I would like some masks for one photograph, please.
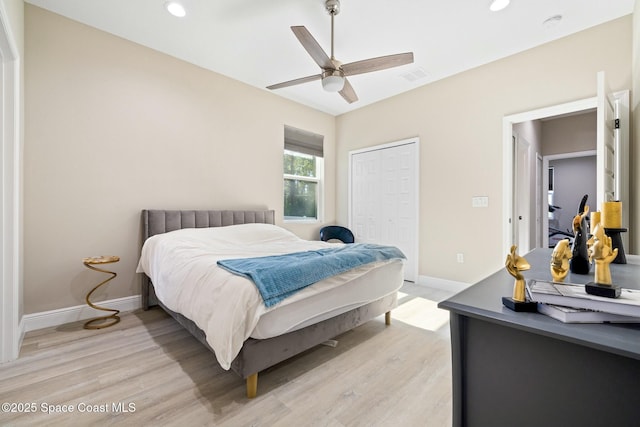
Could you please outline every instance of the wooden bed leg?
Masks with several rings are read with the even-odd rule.
[[[249,375],[246,379],[246,386],[247,398],[251,399],[256,397],[257,393],[257,389],[258,373],[256,373]]]
[[[391,324],[391,313],[390,311],[385,313],[385,323],[387,326]]]

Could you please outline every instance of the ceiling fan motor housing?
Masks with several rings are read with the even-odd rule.
[[[336,15],[339,13],[340,9],[340,4],[339,0],[327,0],[325,4],[326,10],[332,15]]]

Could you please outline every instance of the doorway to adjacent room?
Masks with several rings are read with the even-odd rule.
[[[548,212],[549,204],[547,197],[548,175],[544,173],[540,174],[541,180],[533,176],[524,181],[524,185],[518,185],[514,177],[518,176],[515,150],[514,127],[524,123],[564,116],[569,116],[596,110],[596,157],[597,161],[596,176],[597,187],[595,200],[590,201],[593,210],[597,210],[603,200],[621,200],[623,204],[623,222],[628,224],[628,186],[629,90],[613,93],[607,89],[604,73],[597,73],[597,97],[590,98],[503,117],[503,252],[508,253],[510,246],[516,244],[520,253],[525,253],[537,246],[541,241],[544,248],[548,245],[548,236],[541,230],[548,230],[549,224]],[[536,194],[543,197],[538,208],[540,212],[533,212],[533,207],[525,213],[534,219],[538,214],[542,220],[540,227],[529,227],[530,232],[524,236],[517,234],[521,228],[519,223],[521,214],[517,202],[519,198],[532,200]],[[539,164],[538,160],[539,152],[529,153],[527,158],[536,159],[536,166],[529,169],[535,171]],[[528,184],[535,182],[540,189]],[[542,233],[541,237],[535,234]]]

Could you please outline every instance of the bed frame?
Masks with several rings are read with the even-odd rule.
[[[331,318],[295,331],[271,338],[261,340],[250,338],[245,341],[240,352],[231,365],[231,369],[246,380],[246,392],[248,398],[254,398],[257,393],[257,381],[259,372],[352,329],[380,315],[385,313],[385,324],[390,325],[390,310],[397,305],[397,292],[378,300]],[[235,210],[142,210],[143,241],[154,235],[185,228],[217,227],[249,223],[275,224],[275,211],[271,210],[241,211]],[[159,305],[179,323],[183,326],[208,348],[213,351],[206,341],[205,334],[194,322],[180,314],[170,310],[156,299],[150,279],[143,274],[142,287],[142,304],[145,311],[154,305]]]

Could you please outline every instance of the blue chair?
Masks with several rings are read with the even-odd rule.
[[[350,243],[354,243],[355,239],[353,233],[349,229],[345,227],[332,225],[321,228],[320,233],[320,240],[325,242],[334,239],[336,239],[348,244]]]

